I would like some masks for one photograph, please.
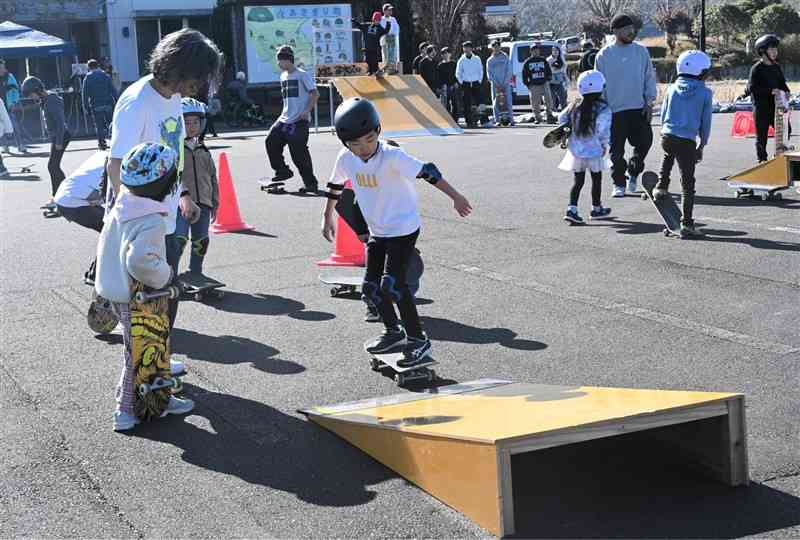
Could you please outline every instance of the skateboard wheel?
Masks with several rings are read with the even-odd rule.
[[[762,201],[766,201],[770,199],[770,194],[768,193],[762,193],[761,196],[760,195]]]
[[[777,193],[774,195],[774,199],[777,200],[782,200],[782,195],[781,193]]]
[[[434,370],[429,370],[427,378],[428,382],[433,382],[437,379],[436,374]]]
[[[198,292],[199,293],[195,293],[194,297],[196,301],[201,302],[202,302],[203,298],[204,298],[203,294]]]
[[[641,196],[641,200],[646,201],[648,200],[648,197],[646,193],[642,193]]]
[[[380,362],[374,358],[370,360],[371,369],[374,371],[380,371]]]
[[[141,384],[138,389],[139,396],[142,397],[146,396],[150,391],[150,385],[145,383],[146,384]]]
[[[665,237],[669,237],[671,234],[670,230],[669,229],[665,229],[664,228],[663,233]]]
[[[336,297],[338,294],[338,290],[336,287],[334,287],[329,290],[331,298],[332,297]]]
[[[177,377],[173,377],[172,381],[173,388],[173,392],[177,393],[183,390],[183,384],[181,378]]]
[[[397,385],[402,386],[406,381],[406,377],[401,373],[399,373],[395,375],[394,379]]]
[[[217,299],[222,299],[224,296],[224,291],[216,291],[214,294]]]

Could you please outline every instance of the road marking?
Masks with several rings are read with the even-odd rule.
[[[695,216],[695,220],[715,222],[715,223],[734,224],[748,226],[754,228],[764,229],[772,231],[800,235],[800,228],[785,226],[772,226],[756,223],[724,218],[716,218],[704,216]]]
[[[461,264],[453,265],[441,264],[446,267],[454,270],[500,282],[513,282],[515,286],[556,297],[565,299],[624,314],[694,332],[753,348],[781,355],[800,352],[799,348],[758,338],[754,336],[736,332],[659,312],[619,302],[608,301],[601,298],[580,294],[574,294],[564,290],[527,279],[523,279],[493,271],[483,269],[479,267]]]

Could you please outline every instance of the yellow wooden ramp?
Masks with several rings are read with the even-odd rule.
[[[652,432],[694,463],[730,486],[749,483],[743,395],[727,393],[554,386],[484,379],[477,381],[442,387],[423,393],[410,393],[356,402],[310,408],[300,411],[312,421],[335,433],[440,500],[463,513],[493,534],[504,536],[514,532],[511,455],[601,438],[683,424],[681,432],[671,437],[662,430]]]
[[[343,98],[361,97],[369,99],[376,107],[381,117],[382,132],[387,137],[399,137],[433,135],[448,135],[464,133],[420,76],[416,75],[394,75],[381,78],[367,76],[333,78],[334,85]]]
[[[792,183],[800,181],[800,152],[786,152],[753,167],[727,177],[730,186],[735,188],[742,187],[754,187],[768,189],[777,189],[790,187]]]

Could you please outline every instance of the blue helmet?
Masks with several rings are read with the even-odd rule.
[[[200,101],[196,99],[189,97],[185,97],[181,99],[182,105],[182,110],[184,115],[196,114],[200,116],[205,117],[206,113],[206,106]]]
[[[177,181],[177,174],[178,156],[174,150],[159,143],[148,142],[139,144],[129,151],[122,160],[121,169],[121,182],[134,194],[158,200],[163,200]]]

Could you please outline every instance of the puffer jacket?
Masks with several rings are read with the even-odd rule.
[[[184,189],[189,191],[190,196],[194,202],[216,210],[219,204],[219,191],[216,170],[212,156],[206,146],[201,143],[194,143],[188,140],[184,144],[185,148],[184,155],[184,167],[181,181]]]

